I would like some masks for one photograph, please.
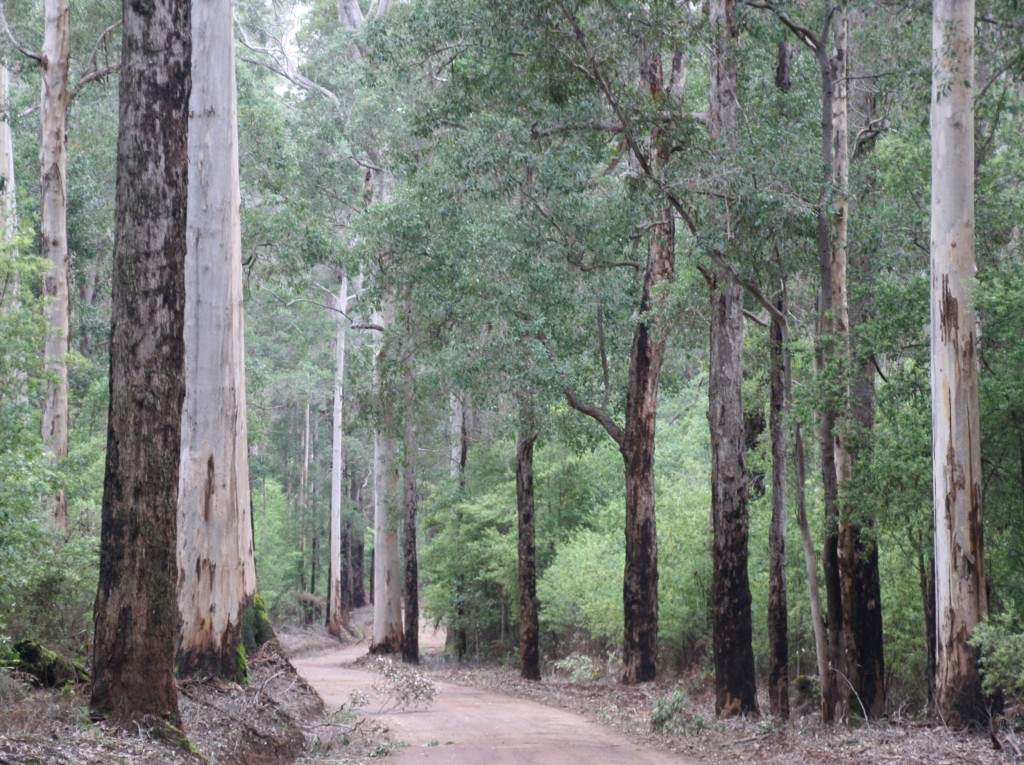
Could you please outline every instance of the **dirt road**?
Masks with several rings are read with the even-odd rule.
[[[447,763],[453,765],[698,765],[696,761],[652,750],[617,735],[576,715],[536,703],[445,683],[438,683],[438,695],[426,709],[371,714],[389,727],[394,737],[407,746],[388,757],[388,761],[400,765],[416,763]],[[318,656],[293,660],[294,666],[324,699],[329,709],[336,709],[348,701],[353,689],[368,692],[377,676],[351,663],[367,653],[367,645],[363,643]],[[421,635],[421,647],[425,652],[443,645],[443,633],[433,634],[428,627]]]

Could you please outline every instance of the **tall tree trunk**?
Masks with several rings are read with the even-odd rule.
[[[9,89],[9,73],[7,67],[0,60],[0,106],[4,107],[0,115],[0,245],[11,246],[16,235],[18,226],[15,188],[15,175],[13,141],[11,126],[7,109]]]
[[[538,604],[536,588],[536,569],[535,512],[533,470],[533,452],[537,434],[534,427],[531,405],[525,401],[521,404],[520,431],[516,457],[516,481],[518,529],[519,641],[520,675],[525,679],[538,681],[541,677],[540,666]]]
[[[420,613],[418,594],[419,584],[417,550],[417,525],[418,493],[416,467],[417,459],[416,396],[414,354],[410,348],[405,351],[404,435],[403,507],[404,611],[404,632],[402,646],[402,661],[415,664],[419,662],[419,646],[418,642]],[[412,329],[411,314],[411,299],[406,299],[406,338],[410,346]]]
[[[742,288],[731,280],[712,286],[711,363],[709,382],[710,403],[709,420],[712,436],[712,505],[714,552],[712,599],[714,606],[714,651],[716,686],[716,713],[721,716],[758,713],[752,643],[752,616],[747,561],[749,527],[742,405],[741,399],[743,322],[742,307]]]
[[[744,451],[744,418],[742,398],[743,290],[720,268],[711,277],[711,339],[709,387],[709,419],[712,455],[713,580],[712,587],[716,699],[715,710],[721,717],[758,712],[752,644],[752,612],[747,565],[749,528],[748,485]],[[714,42],[711,70],[709,128],[710,136],[732,147],[736,141],[738,82],[738,26],[734,0],[713,0],[709,6]],[[726,239],[731,239],[733,227],[725,211],[722,221]]]
[[[189,91],[191,58],[190,3],[177,0],[154,0],[147,4],[124,2],[113,286],[109,414],[101,532],[99,585],[94,609],[95,617],[91,710],[99,715],[126,720],[154,715],[178,727],[180,720],[173,666],[177,624],[176,577],[176,543],[181,416],[184,393],[184,330]]]
[[[786,454],[786,348],[784,344],[785,330],[780,321],[772,319],[770,330],[770,391],[769,422],[772,456],[772,508],[769,541],[770,560],[769,567],[768,635],[769,647],[769,700],[771,716],[780,720],[789,719],[788,640],[788,609],[786,571],[787,553]],[[775,304],[779,312],[784,318],[787,310],[784,290]]]
[[[347,273],[342,273],[340,291],[335,299],[336,323],[335,350],[335,374],[332,416],[332,450],[330,532],[330,556],[327,613],[327,628],[329,633],[337,638],[341,636],[343,623],[348,620],[343,605],[343,530],[342,526],[343,480],[345,471],[344,456],[344,425],[343,418],[345,361],[348,318],[348,284]]]
[[[180,674],[208,674],[241,681],[245,671],[238,658],[240,645],[254,646],[266,625],[254,628],[256,583],[252,529],[246,414],[244,329],[241,258],[240,209],[232,6],[230,0],[211,0],[193,5],[193,83],[190,106],[189,141],[188,253],[186,264],[185,376],[186,392],[183,411],[179,497],[178,602],[182,619],[177,664]]]
[[[829,54],[827,37],[823,36],[815,49],[821,76],[821,143],[824,172],[817,210],[819,271],[818,323],[815,361],[819,377],[832,376],[841,384],[830,386],[841,389],[842,361],[849,355],[844,352],[848,326],[845,277],[846,183],[844,177],[846,137],[846,75],[845,50]],[[823,716],[826,723],[846,718],[848,694],[839,688],[848,688],[843,607],[843,574],[840,561],[840,534],[839,483],[850,475],[848,456],[837,440],[837,421],[847,396],[833,392],[826,397],[819,419],[819,447],[821,459],[825,522],[823,564],[828,610],[829,663],[833,678],[823,689]],[[845,25],[845,11],[838,9],[831,25],[836,32],[836,43],[845,42],[845,34],[837,30]],[[826,690],[833,694],[831,698],[824,698]]]
[[[310,405],[307,400],[304,408],[302,432],[302,448],[303,454],[300,472],[299,491],[296,516],[297,520],[299,557],[298,562],[299,587],[301,593],[307,593],[307,580],[305,572],[308,536],[309,514],[308,501],[310,450],[311,444],[310,411]]]
[[[937,640],[936,707],[947,723],[955,726],[987,720],[978,671],[976,651],[966,644],[974,628],[988,613],[983,537],[977,358],[977,320],[970,286],[975,272],[974,241],[974,0],[936,0],[933,7],[933,71],[931,121],[932,144],[931,249],[931,343],[932,443]]]
[[[351,602],[353,608],[361,608],[367,604],[367,599],[365,583],[365,544],[362,523],[356,528],[351,530],[349,540],[350,547],[351,583]],[[363,485],[356,476],[352,474],[350,486],[350,497],[356,513],[361,521],[365,521],[366,515],[363,505]]]
[[[403,643],[403,629],[401,607],[401,577],[398,528],[399,518],[398,489],[398,471],[392,434],[395,429],[393,405],[385,394],[385,366],[388,347],[383,336],[374,359],[374,382],[377,396],[382,408],[381,421],[375,434],[374,463],[374,532],[373,587],[374,621],[371,651],[375,653],[394,653],[399,651]],[[392,300],[385,298],[381,315],[375,323],[385,328],[393,325],[394,307]]]
[[[50,380],[43,403],[41,423],[43,441],[55,465],[60,465],[68,454],[68,382],[67,361],[70,339],[70,267],[66,228],[66,121],[69,99],[68,77],[70,53],[70,8],[68,0],[44,0],[44,36],[40,59],[42,86],[40,105],[41,132],[39,158],[40,170],[40,238],[41,256],[49,261],[50,269],[42,282],[49,330],[44,349],[44,360]],[[47,500],[51,521],[58,528],[67,529],[67,497],[62,489]]]

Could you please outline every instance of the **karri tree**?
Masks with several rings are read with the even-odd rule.
[[[193,5],[192,33],[193,75],[189,122],[188,249],[186,264],[185,369],[187,384],[182,419],[178,552],[178,597],[182,621],[177,663],[183,673],[201,672],[242,680],[246,669],[238,654],[244,638],[251,648],[264,625],[255,609],[256,579],[253,550],[246,414],[239,180],[235,73],[231,0],[217,0]],[[244,621],[251,633],[243,636]]]
[[[184,337],[186,225],[188,170],[188,123],[191,57],[190,2],[179,0],[153,0],[146,4],[125,1],[122,46],[112,321],[110,352],[110,399],[102,516],[99,585],[95,604],[94,679],[90,704],[94,714],[125,720],[150,715],[176,725],[179,715],[173,664],[177,622],[177,513],[182,400],[184,396]]]
[[[967,643],[972,630],[988,613],[982,522],[982,483],[978,397],[977,322],[971,288],[975,270],[974,241],[974,8],[974,0],[936,0],[933,10],[933,71],[931,117],[931,368],[936,644],[935,705],[947,723],[957,725],[987,720],[975,652]]]

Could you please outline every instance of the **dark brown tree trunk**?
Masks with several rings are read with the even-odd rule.
[[[352,527],[350,518],[349,544],[350,548],[349,564],[351,568],[351,604],[353,608],[360,608],[367,605],[365,582],[365,546],[361,522],[356,528]],[[361,484],[353,473],[350,477],[350,496],[354,510],[360,518],[365,519],[365,511],[362,506],[363,498]]]
[[[94,678],[90,706],[94,714],[124,720],[153,715],[177,726],[180,722],[173,668],[177,624],[176,547],[181,411],[184,394],[184,268],[186,245],[188,103],[190,90],[191,32],[190,3],[186,0],[152,0],[147,4],[124,2],[112,315],[109,419],[102,513],[99,586],[95,603]]]
[[[716,686],[716,713],[721,716],[758,713],[752,645],[752,618],[748,571],[748,533],[747,480],[744,455],[744,422],[741,396],[743,327],[743,296],[741,287],[728,279],[712,286],[711,357],[709,384],[710,403],[709,420],[712,442],[712,504],[714,559],[712,588],[714,651]]]
[[[419,662],[419,621],[417,541],[417,512],[418,506],[416,468],[417,434],[415,419],[415,381],[412,354],[407,359],[404,421],[404,445],[405,459],[403,479],[404,534],[403,545],[404,569],[404,627],[402,647],[402,657],[405,662],[415,664]]]
[[[716,272],[709,274],[711,290],[711,341],[709,387],[709,422],[711,434],[712,464],[713,578],[712,587],[716,704],[717,715],[758,714],[752,642],[752,618],[748,571],[748,478],[745,463],[745,430],[742,397],[743,289],[718,266]],[[714,37],[714,50],[712,55],[709,134],[729,147],[736,144],[738,81],[738,25],[734,0],[712,0],[708,10]],[[721,213],[723,235],[730,240],[734,230],[727,209]]]
[[[538,434],[532,430],[532,418],[527,415],[523,420],[517,451],[516,483],[518,516],[518,572],[519,594],[519,643],[520,671],[522,678],[530,680],[540,680],[539,625],[536,580],[535,512],[533,473],[533,449]]]
[[[935,604],[935,579],[934,562],[932,556],[919,551],[918,556],[918,569],[923,609],[924,625],[924,633],[926,638],[928,675],[928,700],[931,708],[935,702],[935,682],[937,663],[937,642]]]
[[[769,646],[769,702],[771,715],[780,720],[789,719],[788,642],[788,611],[786,569],[787,553],[786,542],[788,522],[786,500],[786,401],[784,332],[780,322],[773,319],[770,328],[770,392],[769,425],[772,453],[772,511],[769,539],[770,559],[769,570],[768,634]],[[775,304],[784,317],[787,310],[784,293]]]

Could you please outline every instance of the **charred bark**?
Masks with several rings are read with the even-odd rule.
[[[769,591],[768,614],[769,666],[769,702],[771,715],[780,720],[789,719],[788,640],[788,609],[786,571],[787,553],[786,542],[788,522],[786,500],[786,401],[784,329],[779,321],[773,319],[770,328],[770,389],[769,426],[772,454],[772,511],[769,535]],[[786,309],[784,293],[775,304],[780,314],[785,315]]]
[[[540,663],[538,605],[536,586],[535,510],[533,475],[533,450],[537,435],[530,426],[530,417],[525,417],[517,448],[516,477],[518,523],[519,637],[520,673],[525,680],[541,680]]]
[[[91,708],[95,715],[125,720],[153,715],[177,726],[180,721],[173,667],[177,626],[176,545],[181,416],[184,393],[184,326],[189,94],[191,85],[190,2],[175,0],[154,0],[146,4],[125,2],[122,51],[111,340],[110,395],[100,550],[100,576],[96,600]]]
[[[721,716],[758,713],[752,640],[751,598],[748,575],[748,545],[749,527],[747,484],[744,454],[744,422],[741,396],[743,323],[742,306],[742,288],[731,280],[712,286],[711,361],[709,381],[710,403],[709,420],[712,442],[712,509],[714,561],[712,591],[715,676],[716,680],[716,713]]]

